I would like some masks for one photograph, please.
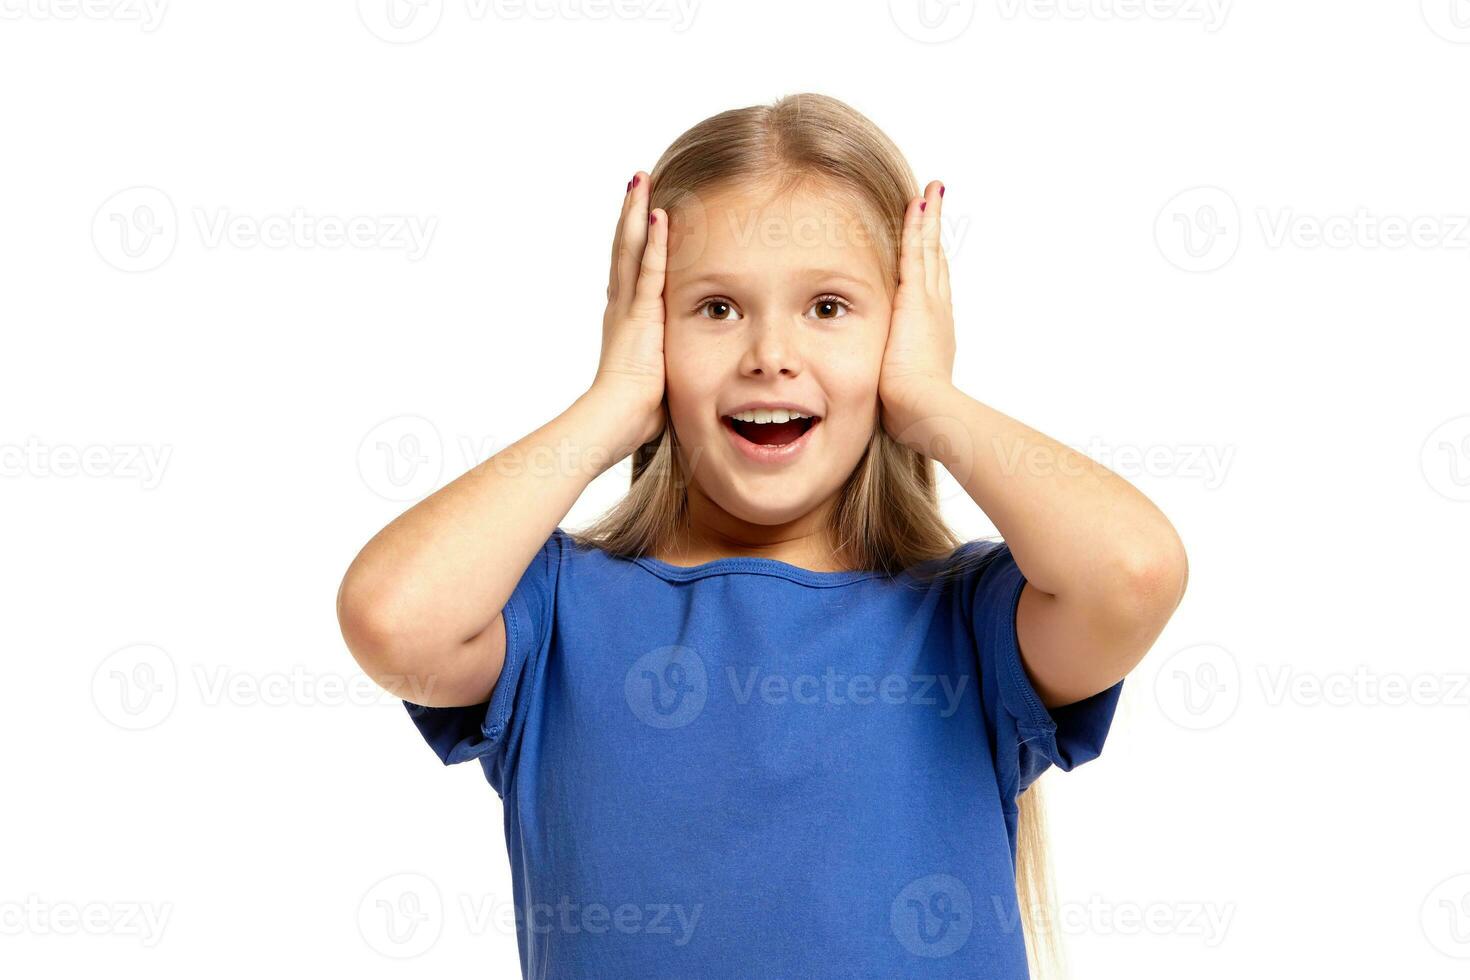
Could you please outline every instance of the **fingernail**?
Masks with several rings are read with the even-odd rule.
[[[656,223],[656,214],[650,212],[649,217],[649,224],[651,225]]]
[[[639,185],[640,179],[640,175],[635,175],[630,183],[630,187],[635,187]]]
[[[945,186],[941,184],[940,195],[942,198],[945,192]]]
[[[631,190],[632,186],[632,181],[630,180],[627,184],[625,189],[625,193],[630,190]]]
[[[921,212],[925,211],[927,206],[927,201],[921,201]]]

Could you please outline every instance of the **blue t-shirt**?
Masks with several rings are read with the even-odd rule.
[[[814,572],[769,558],[724,558],[687,568],[646,557],[629,560],[580,546],[558,527],[529,566],[504,608],[507,637],[504,669],[488,704],[454,708],[407,707],[419,730],[445,764],[477,759],[503,802],[523,976],[534,978],[990,978],[1028,977],[1015,885],[1016,796],[1051,764],[1066,770],[1099,756],[1123,684],[1048,713],[1022,669],[1014,618],[1024,580],[1004,542],[969,541],[941,562],[980,551],[980,562],[949,582],[921,582],[909,570],[891,578],[875,571]]]

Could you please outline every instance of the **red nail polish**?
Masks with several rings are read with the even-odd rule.
[[[625,189],[625,193],[631,190],[632,186],[632,181],[630,180],[627,184]]]
[[[631,187],[637,187],[640,181],[640,175],[635,175],[631,182]]]
[[[925,211],[927,206],[927,201],[921,201],[921,207],[920,205],[921,212]]]
[[[945,192],[945,188],[944,185],[941,185],[940,194],[941,197],[943,197]]]
[[[649,217],[649,224],[651,225],[656,223],[656,215],[650,212]]]

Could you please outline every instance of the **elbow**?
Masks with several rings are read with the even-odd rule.
[[[481,678],[475,671],[475,664],[460,656],[464,651],[465,642],[445,639],[445,632],[425,629],[426,613],[405,603],[403,597],[395,592],[361,588],[349,576],[338,589],[337,616],[344,641],[362,671],[387,694],[418,705],[432,706],[476,704],[485,699]]]
[[[1090,633],[1101,649],[1111,651],[1115,676],[1122,677],[1134,668],[1153,646],[1182,600],[1187,576],[1187,567],[1182,546],[1138,552],[1120,559],[1109,576],[1109,586],[1091,602],[1088,616]]]
[[[399,615],[391,598],[363,589],[354,582],[350,572],[337,591],[336,612],[340,630],[349,651],[364,672],[386,690],[393,690],[386,681],[391,678],[404,676],[405,652],[411,645],[404,628],[405,618]]]
[[[1131,551],[1121,562],[1115,581],[1115,602],[1124,615],[1136,621],[1157,623],[1160,629],[1181,603],[1187,586],[1188,574],[1188,560],[1182,541],[1171,531],[1159,544]]]
[[[433,611],[414,601],[414,591],[394,584],[370,583],[353,575],[350,569],[337,591],[336,612],[343,640],[362,671],[388,694],[416,705],[441,707],[473,705],[487,701],[500,671],[503,647],[496,644],[504,635],[499,626],[499,615],[489,626],[466,639],[458,635],[455,627],[436,620]]]

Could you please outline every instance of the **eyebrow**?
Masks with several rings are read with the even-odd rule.
[[[865,280],[839,270],[814,268],[810,269],[795,270],[789,274],[793,277],[805,277],[830,280],[840,280],[850,284],[866,288],[873,288],[873,284]],[[687,288],[714,286],[727,286],[739,282],[738,278],[715,273],[698,277],[683,284],[681,288]]]

